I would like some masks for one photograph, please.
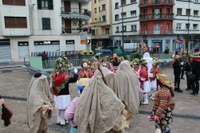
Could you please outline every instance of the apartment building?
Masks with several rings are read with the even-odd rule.
[[[103,41],[101,41],[102,37],[105,38],[110,38],[109,42],[111,42],[114,47],[118,47],[123,46],[122,43],[134,43],[145,42],[149,48],[153,48],[155,45],[159,46],[159,51],[163,52],[167,46],[171,52],[179,48],[183,48],[186,49],[186,43],[189,43],[188,49],[191,50],[196,46],[200,45],[200,35],[199,31],[200,19],[200,0],[192,0],[188,1],[184,0],[118,0],[106,1],[105,7],[110,7],[109,11],[106,9],[106,16],[102,17],[101,11],[104,7],[105,1],[103,0],[91,0],[91,12],[92,16],[91,19],[92,39],[93,37],[92,44],[94,48],[95,48],[102,44]],[[111,23],[106,23],[106,26],[101,26],[105,24],[102,21],[108,18],[109,14],[112,19]],[[108,27],[110,27],[111,34],[105,34]],[[110,43],[103,43],[105,47],[110,47]],[[111,8],[108,4],[112,4]],[[95,39],[101,40],[97,42]]]
[[[2,0],[0,3],[0,62],[5,61],[22,61],[25,57],[27,61],[32,51],[33,52],[41,52],[45,51],[47,52],[54,51],[69,51],[84,50],[88,48],[85,42],[89,37],[87,33],[82,31],[82,22],[88,21],[90,19],[91,15],[89,11],[81,7],[85,4],[88,4],[90,0],[34,0]]]
[[[113,44],[114,47],[120,47],[122,46],[122,42],[125,43],[139,43],[140,41],[140,36],[137,35],[139,35],[140,27],[139,15],[140,11],[138,7],[138,4],[139,0],[113,0],[112,11],[113,9],[113,14],[112,18],[113,28],[112,36]]]
[[[112,42],[111,41],[110,36],[112,33],[112,0],[92,0],[91,3],[92,8],[91,9],[91,19],[89,28],[91,29],[92,37],[92,48],[94,51],[94,48],[103,47],[108,46],[106,47],[112,46]]]

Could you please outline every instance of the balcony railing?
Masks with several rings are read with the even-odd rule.
[[[141,30],[140,33],[142,35],[154,35],[167,34],[172,34],[175,32],[172,30]]]
[[[140,7],[149,6],[153,6],[156,5],[154,6],[159,5],[173,5],[174,4],[174,0],[159,0],[145,1],[143,0],[142,2],[141,0],[139,5]]]
[[[92,0],[76,0],[79,2],[84,3],[88,3]],[[73,0],[73,1],[74,1],[75,0]]]
[[[146,15],[140,15],[140,19],[141,21],[152,20],[172,20],[174,15],[172,14],[150,14]]]
[[[70,11],[66,11],[64,7],[61,7],[61,16],[65,18],[72,19],[88,20],[89,20],[91,16],[91,12],[85,9],[81,10],[77,8],[71,8]]]

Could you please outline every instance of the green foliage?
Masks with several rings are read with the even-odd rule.
[[[136,58],[141,59],[142,57],[142,55],[138,52],[140,51],[136,51],[132,53],[130,57],[130,61],[131,61]]]

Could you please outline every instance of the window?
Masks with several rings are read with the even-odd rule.
[[[125,32],[126,30],[126,26],[123,26],[122,31]]]
[[[124,13],[121,13],[121,15],[123,18],[126,17],[126,12],[122,12]]]
[[[2,0],[2,3],[5,5],[25,5],[25,0]]]
[[[189,16],[190,16],[190,9],[186,9],[186,15]]]
[[[119,14],[115,15],[115,21],[118,21],[119,19],[119,15],[117,15]]]
[[[135,3],[137,1],[135,0],[131,0],[131,3]]]
[[[95,35],[95,30],[92,30],[92,35]]]
[[[116,27],[116,31],[118,34],[119,30],[119,27]]]
[[[105,11],[106,9],[105,4],[103,4],[102,7],[102,11]]]
[[[45,30],[50,30],[51,28],[50,18],[42,18],[42,29]]]
[[[199,3],[199,0],[194,0],[194,3]]]
[[[101,7],[99,7],[99,13],[101,11]]]
[[[102,16],[102,21],[105,22],[106,22],[106,16],[104,16],[106,15]]]
[[[5,15],[4,19],[5,23],[5,28],[27,28],[27,18],[25,17],[6,17]]]
[[[160,34],[160,24],[154,24],[154,34]]]
[[[162,10],[160,9],[153,9],[154,19],[158,19],[162,17]]]
[[[38,9],[46,9],[53,10],[53,0],[37,0],[38,4]]]
[[[117,1],[115,4],[115,9],[118,9],[119,7],[119,3]]]
[[[181,29],[181,23],[177,23],[176,26],[177,31],[179,29]]]
[[[199,11],[198,10],[194,10],[194,16],[198,16],[199,15]]]
[[[181,16],[182,14],[182,8],[177,8],[177,16]]]
[[[131,25],[131,31],[136,31],[137,29],[137,25]]]
[[[126,0],[121,0],[121,5],[126,5]]]
[[[94,13],[97,13],[97,8],[93,9],[95,10]]]
[[[186,23],[188,24],[185,24],[185,27],[188,31],[190,28],[190,24]]]
[[[198,29],[198,24],[193,24],[193,29],[196,30]]]
[[[132,11],[130,11],[131,16],[136,16],[136,10]]]
[[[96,3],[96,0],[94,0],[94,3]]]
[[[110,34],[110,29],[108,28],[105,29],[106,34]]]

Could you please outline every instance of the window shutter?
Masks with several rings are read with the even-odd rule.
[[[53,0],[49,0],[48,5],[48,9],[53,10]]]
[[[38,9],[42,9],[42,0],[37,0],[38,8]]]

